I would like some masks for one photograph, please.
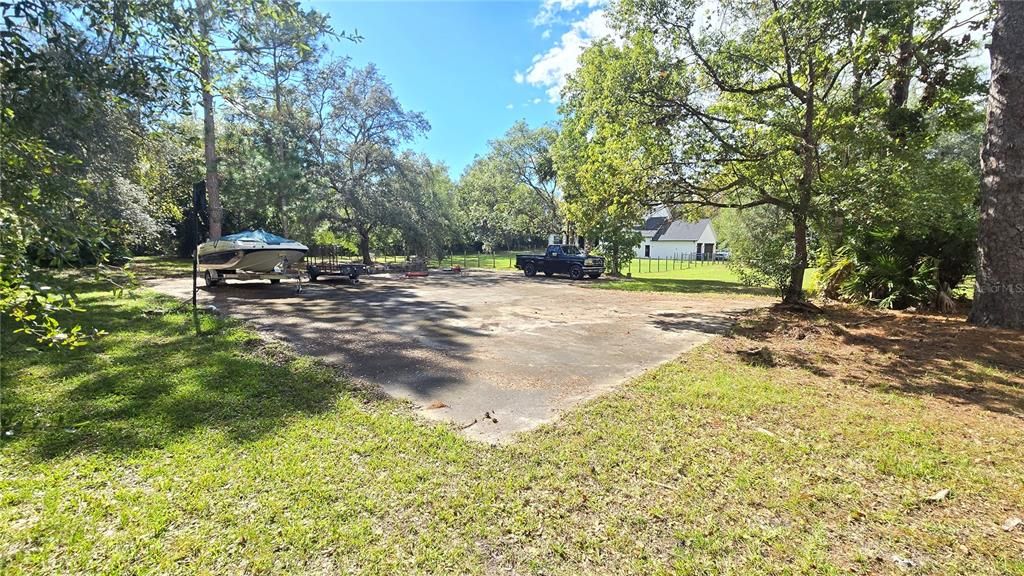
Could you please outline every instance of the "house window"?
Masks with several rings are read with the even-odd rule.
[[[645,245],[644,252],[644,257],[650,258],[650,245]]]

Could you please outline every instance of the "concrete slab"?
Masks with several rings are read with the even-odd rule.
[[[427,278],[370,277],[357,284],[321,282],[307,285],[297,294],[294,285],[259,282],[234,283],[200,291],[200,300],[294,346],[301,353],[317,356],[354,378],[376,385],[392,396],[411,400],[426,417],[454,422],[470,437],[489,442],[511,441],[514,434],[556,419],[560,413],[678,355],[727,329],[737,314],[768,302],[749,298],[700,298],[693,295],[595,290],[563,278],[526,278],[515,273],[469,272],[461,276],[433,274]],[[151,287],[181,298],[190,297],[191,278],[150,281]],[[428,408],[442,402],[444,408]],[[485,412],[498,421],[485,419]]]

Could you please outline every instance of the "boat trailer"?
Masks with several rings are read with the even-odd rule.
[[[204,280],[207,287],[217,286],[229,279],[242,281],[251,280],[269,280],[270,284],[278,284],[283,280],[296,280],[298,293],[302,293],[302,277],[301,272],[292,268],[288,259],[284,258],[274,268],[272,272],[254,272],[239,270],[225,270],[207,269],[204,273]]]
[[[332,246],[314,246],[306,255],[305,260],[307,273],[311,282],[315,282],[322,276],[338,276],[346,278],[353,283],[359,283],[359,277],[369,272],[364,264],[345,260],[346,256],[340,256],[336,247]]]

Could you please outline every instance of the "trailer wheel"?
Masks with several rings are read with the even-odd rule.
[[[530,277],[535,276],[537,272],[536,265],[531,262],[527,262],[523,267],[524,272],[525,276]]]
[[[547,271],[545,271],[544,274],[547,277],[551,277],[553,274],[553,272]]]
[[[316,282],[319,276],[320,272],[319,268],[314,265],[307,266],[307,271],[309,278],[311,282]]]
[[[219,285],[219,280],[214,277],[210,270],[206,270],[204,274],[204,281],[206,287],[213,287]]]
[[[278,278],[274,278],[269,280],[272,285],[276,284],[279,284],[281,280]]]
[[[584,274],[582,267],[578,265],[574,265],[569,271],[569,275],[572,280],[580,280],[583,278]]]

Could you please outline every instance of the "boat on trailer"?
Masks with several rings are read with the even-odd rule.
[[[204,278],[208,286],[216,285],[226,278],[250,279],[267,278],[273,283],[296,275],[292,270],[304,257],[309,248],[303,244],[262,230],[247,230],[201,244],[198,248],[198,264],[200,269],[204,271]]]

